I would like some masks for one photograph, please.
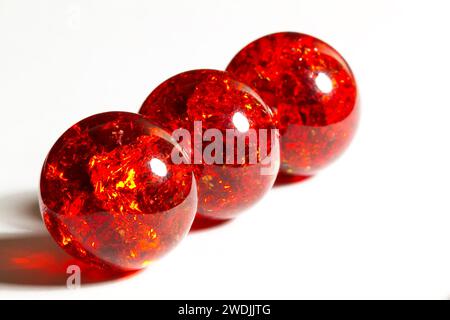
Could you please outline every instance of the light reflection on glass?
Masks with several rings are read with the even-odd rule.
[[[233,116],[232,121],[234,125],[238,131],[244,133],[248,131],[250,127],[250,125],[248,119],[240,112],[236,112]]]

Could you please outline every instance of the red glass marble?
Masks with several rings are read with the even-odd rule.
[[[50,233],[59,245],[71,255],[88,263],[105,269],[122,270],[139,270],[171,249],[188,233],[196,213],[197,195],[196,184],[191,167],[183,164],[175,165],[170,158],[173,150],[184,152],[168,133],[156,126],[140,115],[122,112],[110,112],[93,116],[79,122],[62,135],[51,150],[43,166],[40,184],[40,203],[44,221]]]
[[[187,144],[191,146],[191,159],[194,163],[199,193],[198,214],[213,219],[227,219],[235,217],[238,213],[251,206],[261,198],[272,186],[276,178],[279,167],[279,138],[271,111],[253,90],[229,76],[227,72],[212,70],[194,70],[177,75],[164,82],[151,93],[142,106],[140,113],[167,130],[172,132],[180,128],[188,130],[191,135]],[[216,149],[211,153],[218,162],[204,161],[208,145],[217,139],[223,150]],[[210,129],[217,130],[221,133],[220,137],[215,136],[210,142],[201,143],[194,141],[196,136],[206,137]],[[256,132],[267,133],[266,139],[253,140],[247,137]],[[195,160],[195,155],[199,151],[202,164]],[[227,145],[235,145],[234,150],[227,153]],[[227,136],[227,130],[233,132],[235,136]],[[238,139],[246,142],[239,147]]]
[[[234,57],[227,69],[237,79],[252,87],[274,111],[280,131],[281,155],[281,164],[280,173],[286,175],[298,175],[309,176],[326,166],[340,155],[350,143],[356,129],[358,118],[358,102],[356,81],[349,66],[337,51],[319,39],[303,34],[291,32],[284,32],[265,36],[249,44]]]

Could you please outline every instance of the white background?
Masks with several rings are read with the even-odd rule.
[[[450,143],[449,75],[450,71],[449,1],[280,1],[118,1],[0,0],[0,298],[142,298],[159,299],[234,298],[431,298],[446,299],[450,297]],[[207,68],[223,69],[236,52],[247,43],[265,34],[288,30],[312,34],[330,43],[344,55],[357,75],[362,99],[362,118],[355,140],[344,156],[314,178],[299,184],[274,188],[260,203],[232,222],[214,229],[193,233],[174,251],[142,272],[128,279],[87,285],[78,290],[70,290],[54,284],[55,280],[42,266],[65,258],[64,253],[54,246],[38,217],[36,198],[40,169],[47,152],[62,132],[79,120],[92,114],[112,110],[136,111],[151,90],[168,77],[188,69]],[[36,256],[44,253],[52,260],[43,263]],[[58,281],[63,282],[65,275],[60,272]]]

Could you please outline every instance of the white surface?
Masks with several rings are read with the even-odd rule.
[[[309,298],[430,298],[447,299],[450,295],[450,210],[449,91],[450,55],[448,1],[206,1],[48,1],[0,0],[0,238],[15,238],[19,232],[25,237],[47,236],[39,221],[29,221],[26,212],[36,192],[42,163],[50,147],[66,128],[88,115],[109,110],[136,111],[151,90],[169,76],[194,68],[223,68],[241,47],[260,36],[277,31],[291,30],[312,34],[332,44],[346,57],[358,78],[362,99],[362,116],[359,130],[352,145],[342,158],[316,177],[300,184],[275,188],[255,207],[231,223],[212,230],[192,234],[171,254],[130,279],[86,286],[78,290],[46,286],[22,285],[7,280],[9,271],[0,269],[0,298],[7,298]],[[11,244],[0,239],[0,247]]]

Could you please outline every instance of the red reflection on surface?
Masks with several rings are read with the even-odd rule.
[[[205,217],[198,214],[197,215],[191,228],[190,232],[196,232],[215,228],[231,222],[233,219],[226,220],[222,220],[210,219]]]
[[[313,177],[314,176],[295,176],[279,174],[276,181],[274,186],[276,187],[281,186],[293,184],[302,182],[309,179]]]
[[[120,273],[102,270],[89,266],[80,261],[75,259],[68,255],[56,245],[49,236],[24,236],[19,238],[12,238],[0,239],[0,283],[34,286],[65,286],[68,278],[67,268],[72,265],[78,266],[81,271],[81,285],[117,280],[130,276],[135,273]]]
[[[24,270],[28,270],[39,269],[51,271],[57,271],[52,269],[58,264],[54,256],[48,253],[44,252],[39,252],[37,253],[33,253],[28,256],[14,256],[10,258],[10,263],[18,268]]]

